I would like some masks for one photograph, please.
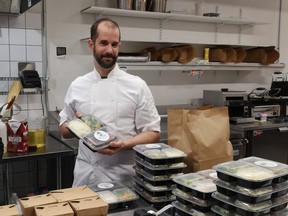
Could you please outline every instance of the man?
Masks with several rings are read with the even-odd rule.
[[[94,70],[87,74],[74,79],[67,92],[64,103],[64,107],[60,114],[60,130],[63,137],[68,138],[73,136],[64,123],[80,115],[92,114],[111,127],[120,140],[111,142],[108,148],[99,151],[95,153],[88,149],[80,139],[78,153],[74,170],[74,179],[73,186],[84,185],[90,185],[95,182],[120,180],[124,181],[133,175],[134,154],[133,146],[140,144],[159,142],[160,138],[160,117],[155,107],[154,100],[152,95],[146,83],[141,78],[131,75],[120,69],[116,63],[120,46],[120,30],[118,24],[112,20],[107,18],[103,18],[96,21],[91,28],[91,37],[88,42],[89,48],[93,54],[94,58]]]

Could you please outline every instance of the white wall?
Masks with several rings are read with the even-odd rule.
[[[85,14],[81,14],[80,10],[91,5],[106,6],[115,7],[115,2],[111,0],[105,1],[82,0],[80,1],[58,0],[46,0],[46,15],[48,62],[49,88],[49,109],[62,108],[65,94],[70,83],[78,76],[86,73],[92,70],[92,57],[89,52],[86,43],[79,39],[88,37],[90,27],[96,19],[96,15]],[[228,88],[232,90],[245,90],[249,92],[255,88],[260,86],[269,87],[274,69],[265,69],[254,71],[204,71],[203,75],[198,79],[190,76],[182,71],[127,71],[140,76],[148,83],[154,96],[157,105],[161,105],[190,103],[193,100],[198,101],[202,96],[203,89],[213,89]],[[217,38],[216,44],[239,44],[239,39],[241,44],[253,46],[255,44],[264,46],[268,46],[272,45],[278,47],[278,25],[280,0],[243,0],[239,1],[223,0],[210,0],[205,2],[204,12],[214,12],[217,6],[221,17],[239,17],[242,10],[242,17],[254,21],[262,22],[267,24],[242,29],[241,38],[235,32],[239,31],[239,27],[227,26],[221,26]],[[203,41],[208,44],[215,43],[215,35],[213,31],[199,31],[202,27],[194,23],[174,21],[165,23],[163,41],[178,41],[179,37],[183,41],[191,41],[196,44],[200,44]],[[153,37],[153,33],[157,32],[158,23],[151,23],[151,20],[129,19],[116,17],[112,17],[119,23],[122,31],[122,36],[127,38],[136,37]],[[167,9],[180,10],[185,10],[192,14],[194,13],[194,0],[168,0]],[[280,62],[288,63],[285,57],[287,47],[287,28],[282,20],[280,51],[281,55]],[[138,51],[142,48],[157,44],[145,43],[134,43],[124,42],[120,51]],[[56,58],[56,46],[63,46],[67,47],[67,55],[63,58]],[[283,20],[287,20],[288,3],[283,0],[283,5],[281,17]],[[147,26],[156,25],[155,29],[143,28],[137,28],[142,25]],[[183,25],[190,29],[187,32],[183,31]],[[174,34],[169,29],[175,30],[178,34]],[[180,30],[179,25],[182,25]]]

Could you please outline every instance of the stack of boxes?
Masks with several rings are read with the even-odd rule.
[[[183,152],[175,148],[173,148],[168,145],[161,143],[156,144],[138,145],[134,147],[136,154],[136,165],[134,166],[136,175],[134,176],[135,180],[135,191],[143,198],[149,203],[156,207],[161,207],[167,204],[171,204],[171,202],[175,200],[175,196],[172,192],[176,185],[172,179],[177,176],[183,174],[183,169],[187,165],[182,161],[187,155]]]
[[[216,186],[214,182],[217,178],[216,170],[209,169],[208,170],[200,171],[196,173],[190,173],[179,176],[173,179],[176,184],[176,189],[174,189],[172,193],[176,195],[176,200],[172,204],[175,208],[176,213],[179,215],[184,215],[191,216],[195,215],[208,216],[215,214],[211,211],[211,207],[216,204],[216,200],[212,197],[212,193],[216,191]]]
[[[256,216],[266,215],[277,216],[281,216],[288,215],[288,209],[286,208],[288,203],[288,165],[277,162],[264,159],[257,157],[247,157],[249,158],[244,158],[237,161],[232,161],[217,165],[213,168],[216,170],[218,178],[215,182],[217,188],[217,192],[213,193],[213,197],[218,200],[218,204],[212,207],[212,210],[219,215],[233,215]]]
[[[63,216],[82,216],[87,215],[104,216],[108,214],[108,204],[101,199],[93,190],[86,186],[78,186],[80,187],[66,188],[68,189],[56,190],[52,191],[47,194],[40,195],[21,198],[19,200],[23,216],[48,216],[52,215]],[[0,207],[0,215],[13,216],[20,216],[20,215],[15,205],[9,205]]]

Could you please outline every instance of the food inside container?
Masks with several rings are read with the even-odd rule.
[[[90,150],[95,151],[108,147],[110,142],[118,139],[117,137],[112,130],[112,129],[103,123],[98,119],[92,115],[87,115],[80,118],[76,118],[68,122],[67,121],[67,126],[71,132],[77,136],[77,137],[83,141],[83,142]]]
[[[214,168],[217,172],[218,177],[224,181],[231,180],[230,177],[234,180],[229,182],[236,182],[241,186],[247,188],[251,188],[253,189],[271,185],[273,179],[279,177],[279,175],[274,173],[271,169],[268,169],[257,165],[244,162],[244,161],[239,160],[237,161],[233,161],[224,163],[214,166]]]
[[[137,145],[133,148],[136,152],[137,156],[143,160],[147,162],[153,166],[161,165],[172,164],[183,162],[184,157],[188,156],[183,152],[175,148],[171,147],[168,145],[161,143],[154,143],[156,144]]]
[[[188,166],[186,164],[182,162],[178,163],[167,164],[159,165],[153,165],[146,161],[140,160],[142,159],[137,156],[136,155],[135,160],[137,165],[139,164],[141,166],[145,168],[145,170],[154,171],[153,174],[153,175],[160,172],[157,171],[163,171],[177,169],[177,170],[182,169]]]
[[[177,184],[177,188],[181,189],[181,190],[186,192],[190,192],[195,196],[201,199],[209,199],[211,198],[211,194],[216,191],[216,186],[214,182],[215,178],[215,172],[214,170],[210,170],[210,175],[200,175],[197,173],[190,173],[179,176],[173,179],[173,181]]]
[[[102,199],[109,204],[109,209],[113,209],[125,206],[128,206],[134,203],[134,201],[138,199],[139,197],[135,192],[128,188],[117,182],[97,182],[94,184],[89,186],[92,190],[96,192],[100,197]]]
[[[140,195],[146,199],[144,200],[146,200],[151,203],[161,203],[174,201],[176,199],[175,195],[171,194],[172,195],[166,195],[162,196],[154,197],[148,193],[147,192],[136,185],[134,187],[136,192]]]
[[[135,171],[146,178],[147,179],[151,181],[162,181],[171,180],[176,177],[184,174],[180,171],[179,173],[168,172],[172,170],[168,170],[165,172],[158,173],[158,175],[153,175],[145,170],[138,166],[134,166]]]
[[[172,202],[172,204],[175,208],[176,213],[179,215],[183,215],[187,216],[185,215],[200,216],[213,216],[215,215],[212,211],[208,212],[201,212],[194,209],[189,206],[188,207],[184,205],[177,201],[173,201],[175,202]]]
[[[194,203],[186,199],[182,198],[178,196],[176,196],[176,201],[177,201],[182,204],[189,208],[189,209],[193,209],[201,212],[210,212],[211,210],[211,206],[201,206]]]
[[[188,200],[194,204],[198,205],[199,206],[206,207],[210,207],[215,204],[216,204],[216,200],[213,198],[205,200],[201,199],[198,198],[193,195],[191,194],[193,193],[185,192],[177,188],[173,190],[173,194],[180,198]]]
[[[222,207],[218,204],[219,205],[215,205],[211,207],[211,209],[215,214],[223,216],[239,216],[235,213],[234,209],[227,209]]]
[[[135,183],[138,187],[140,189],[143,191],[144,191],[154,197],[157,197],[168,196],[172,195],[172,190],[165,189],[163,190],[153,190],[153,188],[146,187],[148,186],[144,184],[140,184],[142,183],[138,181],[136,180],[135,179]]]
[[[166,182],[163,182],[163,185],[155,186],[151,184],[147,181],[146,182],[145,178],[141,178],[139,175],[135,175],[137,176],[134,176],[135,181],[144,187],[148,190],[155,192],[160,192],[167,191],[172,192],[173,188],[176,188],[169,184],[166,184]]]
[[[140,181],[144,181],[149,184],[160,189],[161,187],[161,189],[165,189],[170,187],[171,188],[176,188],[176,184],[170,179],[171,180],[156,181],[148,179],[144,176],[136,171],[136,176],[139,177],[137,178],[142,180]]]
[[[236,212],[240,214],[241,215],[260,215],[268,213],[273,206],[273,204],[271,200],[269,200],[254,204],[246,203],[237,199],[236,197],[229,197],[222,194],[218,192],[216,192],[212,194],[212,197],[219,201],[230,205],[235,207],[236,208]]]

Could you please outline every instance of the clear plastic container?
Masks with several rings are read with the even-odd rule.
[[[28,118],[28,140],[29,146],[37,146],[37,148],[40,148],[45,146],[46,138],[46,120],[47,118],[43,116],[43,117]]]

